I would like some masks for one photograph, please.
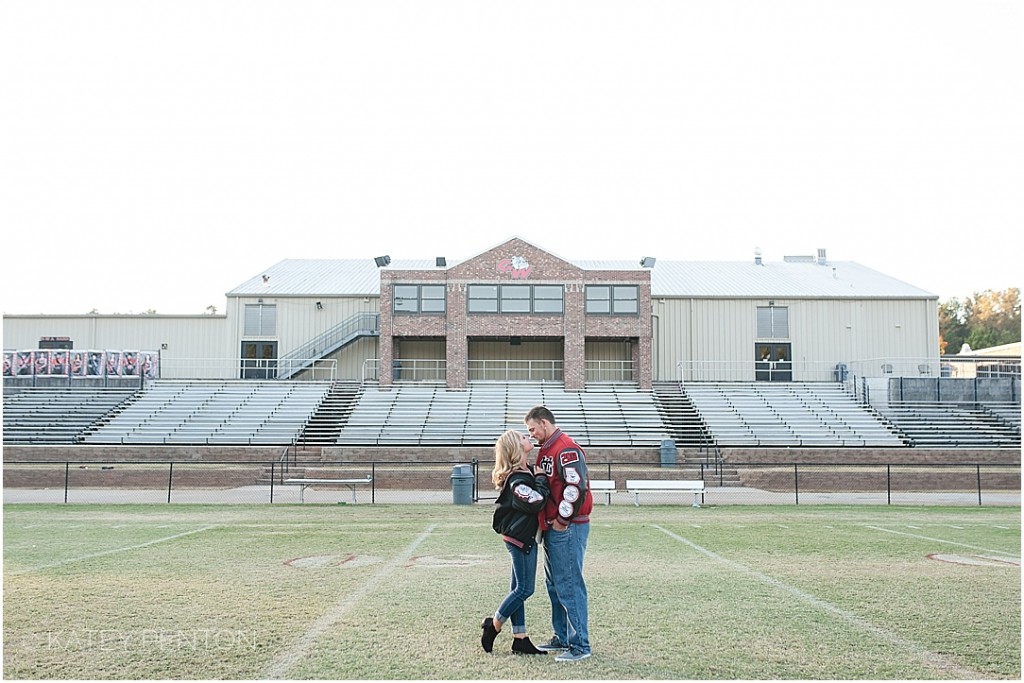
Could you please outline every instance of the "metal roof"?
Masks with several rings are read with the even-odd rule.
[[[765,298],[938,298],[936,295],[854,262],[827,262],[820,264],[815,261],[749,262],[665,261],[658,260],[652,270],[652,297]],[[228,292],[229,296],[380,296],[380,270],[371,259],[286,259],[265,270]],[[569,263],[588,270],[641,270],[636,261],[575,260]],[[424,270],[438,268],[434,259],[394,259],[386,268],[392,270]],[[448,268],[459,263],[449,259]]]

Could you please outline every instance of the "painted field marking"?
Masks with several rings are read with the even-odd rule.
[[[977,546],[964,543],[903,532],[870,525],[865,525],[869,528],[874,530],[897,535],[901,535],[935,542],[963,547],[1012,558],[1016,556],[1019,561],[1019,557],[1004,551]]]
[[[220,525],[211,525],[157,539],[139,544],[92,553],[72,558],[65,559],[54,562],[14,571],[8,573],[12,575],[21,575],[85,560],[140,549],[191,535],[215,528]]]
[[[880,627],[875,624],[814,595],[713,552],[658,525],[653,525],[654,528],[716,561],[790,594],[802,601],[839,617],[845,621],[874,635],[886,642],[910,653],[922,660],[925,665],[939,670],[959,679],[976,679],[986,677],[979,672],[962,666],[952,659],[941,654],[933,652],[913,641]]]
[[[274,662],[270,665],[261,678],[270,679],[282,678],[297,663],[304,658],[315,642],[351,609],[374,590],[385,578],[407,562],[411,558],[417,547],[425,541],[438,525],[433,523],[425,529],[403,552],[393,558],[376,573],[370,577],[360,586],[337,602],[320,617]]]

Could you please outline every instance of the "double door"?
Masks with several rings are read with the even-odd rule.
[[[760,342],[755,344],[755,380],[760,381],[792,381],[792,356],[790,343],[772,343]]]

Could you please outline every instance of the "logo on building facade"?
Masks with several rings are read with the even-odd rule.
[[[513,279],[526,279],[530,276],[531,268],[529,263],[523,256],[515,256],[511,258],[499,260],[495,269],[500,273],[510,273]]]

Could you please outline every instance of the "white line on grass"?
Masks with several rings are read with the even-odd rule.
[[[267,669],[262,678],[267,679],[281,678],[306,655],[317,639],[335,624],[349,610],[370,593],[391,573],[406,562],[421,543],[428,538],[438,524],[433,524],[428,527],[399,555],[394,558],[354,591],[344,597],[313,623],[305,633]]]
[[[135,550],[202,532],[214,528],[219,525],[210,525],[204,527],[134,545],[102,551],[65,559],[50,563],[13,571],[8,573],[12,575],[19,575],[47,569],[93,558]]]
[[[1008,553],[1004,551],[986,548],[949,540],[936,538],[888,529],[871,525],[865,525],[869,528],[874,530],[897,535],[901,535],[946,544],[953,545],[996,554],[1008,557],[1015,557],[1012,553]]]
[[[711,551],[658,525],[652,525],[659,531],[716,561],[755,578],[774,587],[782,590],[807,603],[830,613],[876,636],[894,646],[909,652],[921,659],[926,665],[937,668],[960,679],[971,679],[986,678],[982,673],[960,665],[952,659],[931,651],[910,640],[876,625],[856,615],[818,597]]]

